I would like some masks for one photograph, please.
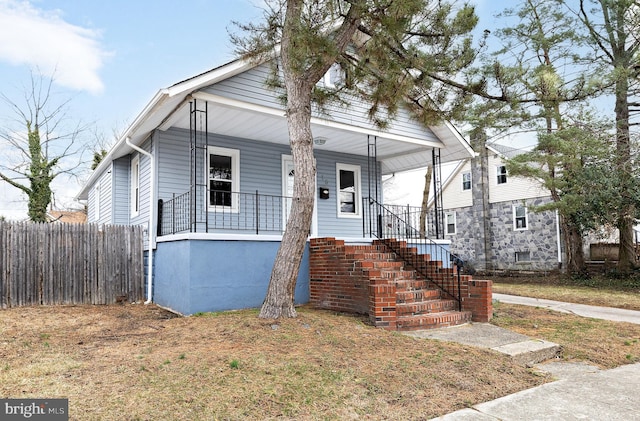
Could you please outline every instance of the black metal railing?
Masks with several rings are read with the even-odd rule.
[[[158,222],[158,236],[187,232],[208,232],[212,231],[221,232],[239,232],[258,234],[280,234],[284,232],[292,199],[289,197],[261,194],[257,191],[253,193],[248,193],[208,190],[209,203],[205,210],[205,204],[192,206],[190,192],[175,196],[171,200],[159,201]]]
[[[363,198],[363,207],[365,214],[363,229],[364,236],[397,241],[387,241],[386,245],[400,258],[420,275],[432,283],[457,302],[461,310],[461,271],[464,263],[461,258],[426,236],[404,219],[401,214],[396,214],[389,206],[380,204],[375,199]],[[416,253],[408,253],[397,242],[406,242],[407,247],[416,248]],[[425,260],[424,255],[430,255],[430,260]],[[437,279],[442,276],[443,280]]]
[[[436,227],[435,215],[434,212],[425,211],[424,220],[424,229],[421,225],[421,220],[423,215],[423,211],[422,207],[406,205],[395,205],[384,204],[385,208],[393,214],[397,216],[410,226],[416,228],[424,237],[433,238],[438,238]]]

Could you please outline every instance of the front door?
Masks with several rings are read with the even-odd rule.
[[[284,232],[291,208],[293,193],[293,187],[295,175],[294,167],[292,157],[289,155],[282,155],[282,176],[283,184],[282,188],[283,204],[283,216],[282,231]],[[314,207],[312,220],[311,235],[315,235],[317,232],[317,200],[314,200]]]

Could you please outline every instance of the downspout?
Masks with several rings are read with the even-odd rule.
[[[156,241],[156,237],[155,226],[153,222],[155,211],[155,164],[153,155],[141,148],[131,143],[130,137],[126,137],[126,144],[138,152],[148,157],[150,161],[150,187],[149,198],[150,202],[149,209],[148,225],[149,241],[148,273],[147,288],[147,299],[144,303],[146,306],[152,302],[153,270],[153,250],[155,249]],[[152,148],[153,146],[153,142],[151,142]]]

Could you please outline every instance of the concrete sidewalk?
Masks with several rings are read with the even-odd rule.
[[[501,420],[506,421],[551,420],[588,420],[627,421],[640,419],[640,401],[637,397],[637,391],[640,386],[640,363],[603,371],[593,370],[571,375],[563,379],[468,408],[445,415],[434,420],[491,421]]]
[[[587,305],[562,302],[550,300],[510,295],[493,293],[493,299],[503,303],[523,305],[547,308],[555,311],[574,314],[579,316],[621,322],[627,322],[636,324],[640,324],[640,311],[622,309]]]
[[[488,421],[567,420],[640,420],[640,400],[637,396],[637,391],[640,387],[640,364],[627,365],[609,370],[603,370],[585,363],[570,363],[554,360],[541,363],[547,354],[538,354],[534,349],[537,342],[541,348],[553,350],[554,344],[530,338],[487,324],[470,324],[457,328],[441,329],[434,331],[415,332],[414,336],[457,342],[487,348],[506,353],[504,347],[519,350],[510,356],[517,361],[550,373],[557,381],[448,414],[434,420]],[[493,294],[494,300],[507,303],[540,307],[586,317],[640,324],[640,312],[636,311],[578,304],[500,294]]]

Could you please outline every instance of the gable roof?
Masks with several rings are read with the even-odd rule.
[[[86,199],[90,188],[113,160],[127,155],[135,151],[126,140],[139,147],[155,129],[166,130],[172,127],[188,128],[189,116],[189,101],[194,99],[206,101],[210,112],[220,117],[216,120],[216,133],[241,138],[251,138],[278,143],[288,143],[288,129],[284,110],[202,92],[203,88],[216,84],[262,64],[243,59],[238,59],[159,90],[122,135],[89,178],[76,198]],[[314,115],[312,119],[312,130],[315,137],[335,138],[341,141],[320,147],[340,153],[366,153],[368,137],[375,137],[377,141],[377,156],[382,165],[383,174],[424,167],[431,162],[431,149],[441,148],[441,162],[450,162],[470,157],[474,154],[469,144],[455,128],[447,122],[430,128],[437,138],[435,142],[432,136],[415,136],[399,135],[373,128],[342,123]],[[248,120],[253,124],[246,124]]]

